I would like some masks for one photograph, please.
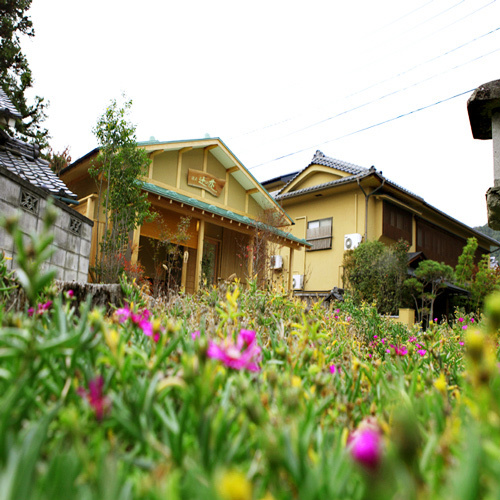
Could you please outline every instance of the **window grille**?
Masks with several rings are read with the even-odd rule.
[[[22,190],[21,191],[20,206],[25,210],[34,214],[38,214],[39,206],[39,198],[28,191]]]
[[[82,225],[82,221],[74,217],[70,217],[69,227],[69,231],[76,235],[80,235],[81,233]]]

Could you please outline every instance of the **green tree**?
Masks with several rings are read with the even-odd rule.
[[[433,318],[434,314],[434,304],[436,299],[454,279],[454,272],[451,266],[431,260],[421,261],[414,273],[415,277],[406,281],[405,286],[413,296],[415,300],[419,314],[419,320],[429,322],[429,318]],[[418,306],[420,301],[420,308]]]
[[[407,255],[408,245],[405,241],[401,241],[391,246],[384,245],[381,241],[369,241],[361,244],[354,250],[346,252],[344,259],[345,278],[349,289],[355,301],[376,302],[378,312],[385,314],[396,314],[403,303],[403,284],[407,276]]]
[[[467,238],[467,243],[458,259],[457,265],[455,269],[455,275],[457,284],[464,286],[469,286],[472,282],[474,278],[475,266],[475,255],[478,245],[477,239],[475,237]]]
[[[144,223],[154,218],[154,214],[150,211],[150,204],[147,199],[147,193],[142,191],[138,178],[142,175],[146,175],[150,162],[146,152],[137,148],[135,126],[126,120],[133,101],[127,101],[121,108],[114,99],[99,119],[93,131],[98,141],[100,152],[89,172],[96,180],[99,192],[97,232],[103,217],[103,231],[100,251],[96,257],[96,276],[98,281],[117,282],[125,254],[129,259],[132,251],[130,243],[132,231]]]
[[[41,126],[46,117],[44,99],[36,95],[33,104],[28,104],[26,97],[26,91],[33,86],[33,77],[27,60],[21,49],[20,42],[20,35],[31,37],[35,35],[31,19],[26,14],[33,0],[0,0],[0,83],[3,89],[21,115],[23,119],[17,121],[13,135],[37,144],[43,149],[48,146],[48,131]]]

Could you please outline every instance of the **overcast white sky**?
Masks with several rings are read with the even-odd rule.
[[[305,168],[318,148],[326,155],[365,167],[375,166],[385,177],[424,198],[428,203],[471,226],[486,224],[485,192],[493,183],[493,142],[472,139],[466,106],[472,90],[485,82],[500,79],[500,0],[351,0],[344,2],[332,0],[256,0],[244,2],[236,0],[85,0],[34,0],[30,13],[35,29],[35,38],[22,40],[35,80],[34,92],[50,101],[47,123],[56,152],[68,146],[74,161],[97,146],[92,130],[109,101],[124,94],[133,101],[131,121],[137,125],[137,140],[169,140],[220,137],[259,181]]]

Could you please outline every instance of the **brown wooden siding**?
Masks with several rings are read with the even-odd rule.
[[[396,241],[402,239],[406,241],[411,245],[412,243],[412,214],[409,212],[388,202],[384,201],[383,208],[383,235]]]
[[[466,240],[455,235],[430,223],[417,218],[417,235],[416,250],[423,252],[426,258],[447,264],[453,267],[457,265],[459,256],[460,256],[466,243]]]

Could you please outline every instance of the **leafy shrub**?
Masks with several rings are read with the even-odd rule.
[[[327,308],[317,303],[307,310],[303,303],[282,293],[230,285],[204,290],[194,296],[175,296],[154,301],[134,282],[121,281],[127,301],[109,317],[86,302],[77,305],[71,293],[60,294],[50,302],[42,298],[43,271],[28,276],[23,285],[35,295],[30,309],[21,314],[6,311],[0,298],[0,490],[4,499],[208,499],[235,500],[431,498],[452,499],[494,498],[500,488],[498,465],[500,434],[500,379],[498,367],[498,329],[500,325],[500,297],[492,297],[487,303],[485,319],[458,313],[452,326],[431,322],[427,331],[409,330],[379,316],[373,306],[349,301]],[[43,249],[35,240],[33,258],[38,259]]]

